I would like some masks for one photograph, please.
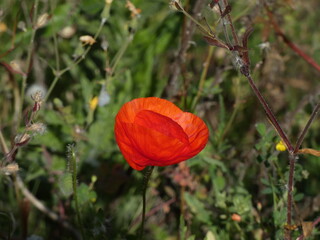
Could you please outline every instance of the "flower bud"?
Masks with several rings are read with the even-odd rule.
[[[79,40],[85,45],[90,44],[88,45],[93,45],[96,41],[92,36],[88,35],[84,35],[80,37]]]
[[[21,67],[21,66],[18,61],[13,60],[13,61],[10,62],[10,66],[14,73],[16,73],[24,76],[25,75],[26,75],[23,71]]]
[[[67,26],[63,28],[59,33],[59,35],[63,38],[70,38],[74,35],[76,31],[75,27],[69,26]]]
[[[240,222],[241,220],[241,216],[235,213],[233,215],[232,213],[231,219],[236,222]]]
[[[183,7],[181,5],[180,0],[171,0],[169,4],[169,7],[173,10],[179,11],[183,11]]]
[[[0,23],[0,33],[8,31],[7,30],[7,25],[5,23],[1,22]]]
[[[35,135],[38,134],[42,135],[46,132],[46,128],[47,129],[45,124],[41,123],[35,123],[31,124],[32,125],[26,127],[26,131],[32,132],[34,136]]]
[[[97,96],[93,98],[90,100],[89,106],[91,111],[94,111],[96,108],[98,104],[99,100]]]
[[[45,14],[40,15],[37,20],[35,27],[36,28],[40,28],[46,25],[49,19],[50,19],[50,15],[47,13],[43,13]]]
[[[16,146],[23,146],[25,145],[30,141],[31,137],[29,134],[25,133],[21,134],[19,134],[15,137],[14,142]]]
[[[279,151],[286,151],[287,148],[286,147],[282,141],[279,141],[276,146],[276,150]]]
[[[2,172],[6,175],[10,175],[18,172],[19,171],[19,167],[17,163],[11,163],[6,166],[2,168],[1,167],[1,172]]]

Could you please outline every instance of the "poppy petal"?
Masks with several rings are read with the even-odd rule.
[[[148,98],[141,98],[135,99],[129,102],[124,104],[117,115],[117,119],[118,118],[125,122],[133,123],[136,116],[141,110],[149,110],[171,118],[172,116],[180,114],[184,112],[172,103],[166,100],[155,97],[150,97]]]
[[[205,146],[208,140],[208,129],[203,121],[195,115],[190,113],[184,112],[172,103],[166,100],[153,97],[148,98],[143,98],[135,99],[123,105],[116,117],[115,131],[116,139],[120,149],[130,166],[137,170],[141,170],[147,166],[165,166],[175,164],[193,157],[201,151]]]
[[[178,139],[182,142],[186,144],[190,143],[189,142],[187,134],[184,131],[180,125],[171,119],[165,116],[155,112],[148,110],[142,110],[137,114],[135,118],[134,123],[144,127],[147,128],[152,129],[161,133],[169,137]]]

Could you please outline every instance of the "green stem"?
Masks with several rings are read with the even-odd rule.
[[[77,216],[78,223],[80,228],[82,239],[86,239],[85,238],[82,221],[81,218],[79,205],[77,193],[77,169],[76,156],[74,146],[73,144],[71,147],[70,145],[70,155],[72,167],[72,177],[73,189],[75,205]]]
[[[57,71],[55,71],[55,77],[49,88],[44,100],[45,102],[48,99],[51,93],[61,76],[65,73],[70,70],[75,66],[79,64],[80,62],[84,60],[86,56],[91,49],[92,46],[88,46],[84,53],[74,62],[72,64],[61,70],[58,69],[58,65],[57,67]],[[100,34],[100,33],[106,21],[106,19],[105,18],[101,19],[101,20],[99,28],[96,33],[94,37],[95,41]]]
[[[141,240],[143,239],[144,229],[145,216],[146,204],[146,192],[148,183],[151,175],[154,168],[154,166],[149,166],[146,171],[144,175],[143,186],[142,198],[143,202],[142,217],[141,227],[139,236],[139,240]]]
[[[31,64],[33,49],[34,41],[37,29],[35,26],[35,24],[37,20],[37,12],[38,8],[39,0],[35,0],[34,6],[33,17],[31,25],[32,32],[28,50],[27,60],[26,61],[26,65],[27,69],[25,71],[22,79],[21,92],[20,113],[18,119],[18,125],[19,125],[21,120],[23,108],[24,97],[27,79],[29,74]]]
[[[204,85],[207,75],[208,69],[210,64],[210,60],[211,60],[214,48],[211,46],[209,46],[209,51],[206,59],[203,65],[204,66],[201,75],[200,79],[197,93],[192,103],[192,108],[191,106],[192,111],[194,111],[197,104],[201,96],[203,91]]]

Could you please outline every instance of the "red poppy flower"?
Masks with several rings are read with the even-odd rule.
[[[123,105],[116,117],[115,130],[116,141],[123,155],[131,167],[137,170],[141,170],[148,166],[165,166],[175,164],[188,159],[199,153],[205,146],[208,140],[208,129],[204,122],[198,117],[192,113],[184,112],[172,103],[166,100],[154,97],[142,98],[135,99]]]

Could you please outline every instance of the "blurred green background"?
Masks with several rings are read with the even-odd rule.
[[[40,0],[27,1],[10,0],[0,2],[0,104],[1,156],[4,163],[5,151],[3,145],[12,146],[16,135],[26,130],[22,116],[34,106],[30,94],[39,88],[47,98],[33,121],[46,124],[46,133],[34,135],[29,143],[18,149],[15,159],[19,166],[19,174],[28,190],[48,208],[71,225],[68,229],[38,210],[20,191],[14,177],[0,174],[0,239],[75,239],[81,228],[77,220],[72,185],[73,168],[70,158],[75,157],[77,162],[78,199],[82,221],[82,229],[87,239],[137,239],[142,203],[141,197],[143,173],[130,168],[116,145],[113,131],[115,115],[124,103],[135,98],[153,96],[167,98],[184,110],[195,113],[205,121],[210,130],[210,139],[206,148],[197,156],[179,165],[156,168],[149,185],[147,196],[147,211],[145,239],[157,240],[194,239],[282,239],[286,217],[286,186],[288,170],[288,157],[286,152],[279,152],[274,148],[280,139],[271,126],[245,78],[239,74],[233,63],[234,56],[224,49],[210,46],[204,41],[202,32],[181,13],[169,7],[171,1],[161,0],[104,1],[100,0]],[[268,5],[283,32],[307,54],[320,64],[319,1],[287,1],[230,1],[232,19],[240,37],[249,25],[255,27],[248,44],[253,78],[274,111],[290,140],[295,142],[319,99],[319,73],[294,52],[275,34],[264,6]],[[304,221],[313,221],[320,214],[319,174],[320,162],[317,157],[306,155],[300,157],[296,165],[294,197],[294,223],[300,225]],[[181,4],[206,27],[206,22],[220,39],[225,40],[219,14],[208,6],[211,1],[187,0]],[[303,147],[319,149],[320,125],[316,118],[303,143]],[[81,36],[96,36],[96,40],[87,44],[80,41]],[[319,239],[319,232],[315,229],[310,239]],[[302,233],[300,226],[293,233],[296,238]]]

